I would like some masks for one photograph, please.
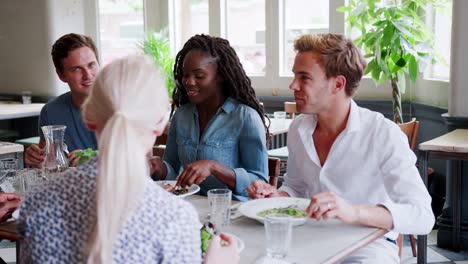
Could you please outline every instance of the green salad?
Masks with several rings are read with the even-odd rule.
[[[214,228],[213,226],[209,226],[209,224],[205,224],[201,229],[200,231],[201,237],[201,244],[202,254],[204,254],[208,248],[209,244],[211,240],[214,236]]]
[[[95,156],[97,156],[98,152],[97,150],[93,150],[90,148],[83,150],[76,153],[75,152],[75,156],[79,158],[77,162],[77,166],[79,166],[85,163]]]
[[[274,209],[269,209],[261,211],[262,212],[257,213],[258,216],[263,217],[270,214],[286,214],[291,216],[295,218],[302,218],[307,216],[306,212],[303,210],[298,209],[294,208],[272,208]]]

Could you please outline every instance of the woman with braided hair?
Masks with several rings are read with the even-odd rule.
[[[183,187],[193,184],[199,184],[201,188],[201,194],[205,195],[208,190],[216,188],[230,188],[233,192],[233,198],[239,200],[246,200],[248,196],[246,189],[253,181],[258,180],[268,181],[268,159],[266,147],[266,139],[268,132],[264,119],[264,111],[256,97],[250,81],[243,68],[236,53],[227,40],[206,35],[195,35],[186,42],[182,50],[177,54],[174,69],[174,76],[176,83],[176,88],[173,94],[173,108],[178,107],[172,118],[165,153],[163,159],[155,159],[153,164],[155,172],[153,176],[158,179],[177,179],[177,184]]]

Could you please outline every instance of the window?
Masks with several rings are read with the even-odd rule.
[[[430,67],[429,74],[429,78],[445,80],[449,80],[450,74],[450,62],[451,40],[451,35],[452,1],[450,1],[440,9],[436,10],[433,15],[434,41],[434,47],[438,54],[437,55],[441,58],[441,62],[435,64]]]
[[[209,34],[209,5],[208,0],[177,0],[175,3],[175,17],[178,19],[174,19],[175,29],[175,45],[176,51],[180,50],[183,46],[186,41],[191,37],[196,34]]]
[[[99,22],[100,42],[101,64],[104,65],[115,59],[134,53],[138,52],[138,43],[142,41],[144,37],[143,8],[143,0],[99,0]]]
[[[258,95],[267,96],[275,95],[284,96],[291,96],[291,92],[288,88],[291,80],[291,70],[295,54],[292,47],[294,39],[301,34],[330,32],[345,33],[344,14],[336,11],[338,7],[345,5],[347,0],[332,0],[328,1],[318,0],[98,0],[100,17],[101,49],[104,62],[137,50],[136,44],[142,39],[144,27],[158,31],[164,28],[169,28],[170,40],[175,53],[180,50],[187,39],[195,34],[204,33],[228,39],[236,51]],[[439,81],[436,85],[433,79],[449,79],[450,48],[451,0],[447,8],[433,13],[428,24],[434,29],[436,49],[445,62],[427,67],[425,77],[432,78],[423,84],[441,86]],[[387,89],[380,91],[370,79],[366,78],[361,82],[359,98],[387,99],[389,95]],[[140,25],[133,28],[131,36],[115,29],[117,24],[120,29],[120,24],[127,25]],[[379,4],[385,4],[392,0],[381,0]],[[347,31],[348,36],[356,36],[351,32]],[[110,21],[117,18],[121,20]],[[441,101],[441,105],[447,104]]]
[[[283,75],[291,75],[291,70],[293,65],[295,54],[293,47],[294,40],[300,36],[305,34],[316,33],[325,33],[329,32],[329,5],[328,1],[293,0],[283,0],[284,21],[283,32],[282,55],[282,60],[280,63],[282,67],[281,71]],[[313,8],[304,8],[311,5],[313,2]]]
[[[247,74],[252,75],[260,76],[265,74],[266,57],[265,50],[265,0],[228,0],[226,9],[227,23],[227,38],[236,51]]]

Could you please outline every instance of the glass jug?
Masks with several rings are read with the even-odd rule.
[[[51,174],[61,172],[67,169],[69,165],[67,157],[64,151],[64,137],[66,126],[62,125],[53,125],[49,126],[42,126],[41,128],[46,142],[45,151],[45,158],[42,164],[43,175],[48,176]]]

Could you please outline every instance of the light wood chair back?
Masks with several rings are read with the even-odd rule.
[[[292,120],[294,118],[296,113],[297,113],[296,104],[296,102],[284,102],[284,111],[290,115]]]
[[[419,123],[414,117],[410,122],[399,124],[398,125],[403,132],[405,133],[408,138],[408,141],[411,149],[414,150],[416,146],[417,141],[416,143],[417,136],[419,129]]]
[[[400,128],[408,138],[409,146],[413,151],[416,146],[416,142],[417,136],[419,129],[419,123],[414,117],[412,120],[406,123],[398,124]],[[414,236],[411,234],[407,236],[409,236],[413,257],[416,257],[417,254],[416,249],[415,240]],[[401,257],[402,253],[403,241],[404,236],[400,234],[397,240],[397,244],[399,248],[399,256]]]

